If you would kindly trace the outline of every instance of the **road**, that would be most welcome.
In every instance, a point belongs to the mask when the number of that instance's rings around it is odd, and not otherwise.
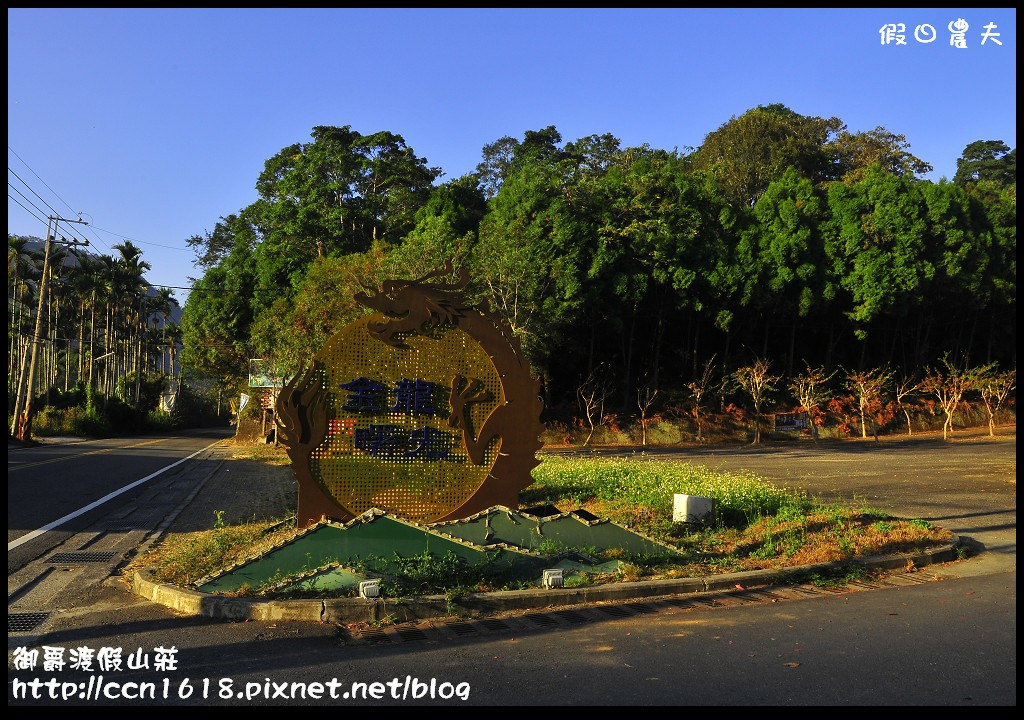
[[[8,449],[8,570],[9,574],[92,524],[98,517],[110,517],[131,506],[157,473],[179,471],[183,468],[174,464],[229,436],[226,428],[159,436],[108,439]],[[148,520],[143,514],[125,513],[119,516],[122,526],[138,520],[138,527],[143,530]],[[69,518],[47,532],[35,534],[63,518]],[[90,510],[91,505],[112,495],[109,499]]]
[[[991,441],[976,435],[944,444],[931,438],[822,447],[798,444],[760,448],[698,448],[666,453],[667,458],[733,469],[748,469],[815,493],[862,499],[899,515],[925,517],[966,537],[975,556],[869,589],[802,594],[785,589],[750,603],[727,598],[714,607],[667,601],[530,613],[498,619],[441,623],[357,634],[345,628],[310,623],[229,623],[175,615],[164,608],[134,597],[115,581],[99,581],[57,598],[57,609],[37,633],[9,633],[9,647],[122,648],[125,655],[140,648],[151,657],[150,668],[106,672],[104,696],[87,695],[86,682],[98,672],[9,669],[9,704],[200,705],[210,704],[311,706],[356,704],[523,705],[850,705],[1007,706],[1016,704],[1015,442],[1011,439]],[[50,699],[44,686],[34,700],[27,682],[55,677],[74,697]],[[153,683],[154,698],[125,699],[141,683]],[[174,666],[156,667],[158,648],[173,649]]]

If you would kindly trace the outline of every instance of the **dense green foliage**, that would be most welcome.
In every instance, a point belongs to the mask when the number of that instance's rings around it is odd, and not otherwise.
[[[679,402],[712,357],[717,379],[705,398],[744,402],[727,380],[739,366],[766,357],[787,379],[808,366],[824,369],[884,367],[911,377],[948,355],[970,365],[1015,365],[1015,152],[991,140],[967,146],[955,183],[920,179],[932,167],[910,153],[907,138],[881,127],[865,132],[850,132],[838,118],[803,117],[782,105],[768,105],[732,118],[690,153],[642,146],[625,148],[608,133],[566,142],[553,126],[487,144],[476,173],[445,182],[393,132],[362,135],[348,127],[315,127],[311,143],[290,145],[268,161],[256,184],[260,197],[251,205],[221,219],[210,233],[190,239],[204,272],[182,315],[185,365],[242,385],[249,357],[267,358],[289,373],[306,364],[329,336],[365,311],[351,301],[356,290],[390,277],[417,278],[449,259],[471,271],[473,299],[485,300],[508,320],[541,377],[549,416],[576,414],[577,387],[598,375],[609,390],[606,410],[635,413],[638,388],[660,387],[659,403]]]

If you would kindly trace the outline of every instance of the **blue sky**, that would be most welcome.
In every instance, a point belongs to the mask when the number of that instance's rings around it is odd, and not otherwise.
[[[314,125],[348,125],[363,135],[384,130],[401,135],[414,152],[453,179],[475,169],[485,143],[555,124],[565,140],[610,132],[628,146],[644,144],[667,149],[699,146],[708,133],[756,105],[781,103],[802,114],[841,118],[853,132],[882,126],[907,137],[912,152],[936,167],[928,179],[952,178],[963,147],[976,140],[1001,140],[1016,148],[1016,11],[966,7],[926,9],[474,9],[239,9],[8,9],[8,233],[44,236],[49,213],[91,221],[79,232],[103,254],[127,237],[138,243],[153,268],[146,277],[156,285],[185,286],[199,273],[184,240],[213,228],[219,217],[238,211],[256,198],[254,186],[265,160],[292,143],[308,142]],[[904,23],[906,45],[883,44],[879,30],[888,23]],[[967,21],[966,48],[951,47],[949,23]],[[924,23],[936,28],[934,42],[918,43],[913,30]],[[998,37],[981,42],[987,24]]]

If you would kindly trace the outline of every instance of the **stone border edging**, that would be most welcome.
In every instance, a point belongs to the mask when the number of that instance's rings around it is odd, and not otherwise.
[[[780,569],[758,570],[703,577],[616,583],[578,588],[517,590],[470,594],[450,599],[441,594],[402,599],[335,598],[331,599],[265,600],[231,597],[200,592],[156,581],[151,567],[136,571],[132,580],[132,590],[144,598],[184,614],[226,620],[299,621],[328,622],[340,624],[374,622],[390,617],[399,622],[463,615],[473,617],[507,611],[522,611],[599,602],[617,602],[680,594],[692,594],[767,585],[805,574],[833,570],[852,563],[868,569],[900,569],[911,563],[917,567],[954,560],[961,539],[955,535],[951,543],[919,552],[878,556]]]

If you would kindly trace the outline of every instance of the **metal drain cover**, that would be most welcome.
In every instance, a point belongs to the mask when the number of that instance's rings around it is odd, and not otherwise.
[[[454,621],[445,623],[446,626],[453,631],[456,635],[461,636],[478,633],[475,627],[469,623],[465,622]]]
[[[112,560],[118,553],[114,551],[75,551],[73,552],[60,552],[55,554],[49,558],[48,562],[53,563],[77,563],[106,562]]]
[[[485,619],[478,622],[489,631],[506,631],[511,630],[511,627],[503,621],[498,619]]]
[[[558,624],[558,621],[545,614],[536,613],[533,613],[522,616],[537,625],[543,627],[550,627]]]
[[[418,628],[411,628],[396,628],[397,633],[403,641],[407,642],[412,641],[424,641],[429,639],[427,635]]]
[[[12,613],[8,614],[8,633],[29,632],[35,629],[40,625],[48,618],[50,613],[46,612],[34,612],[30,613]]]
[[[361,632],[360,635],[361,639],[369,643],[390,643],[391,639],[385,632],[375,629],[369,629]]]

